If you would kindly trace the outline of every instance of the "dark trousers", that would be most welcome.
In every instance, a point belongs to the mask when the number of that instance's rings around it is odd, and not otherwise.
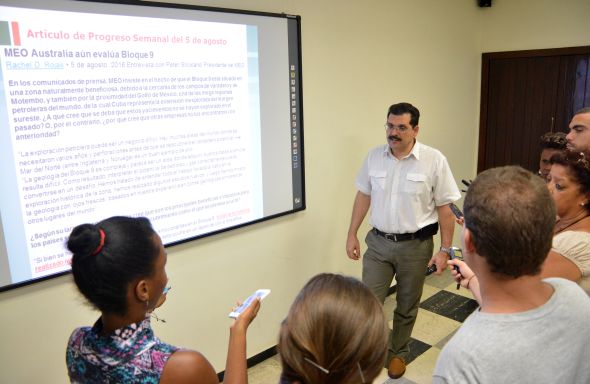
[[[370,230],[365,239],[368,248],[363,257],[363,265],[362,280],[373,292],[383,304],[395,275],[396,281],[396,300],[397,304],[393,316],[393,327],[389,343],[389,349],[390,355],[405,358],[409,351],[409,341],[416,319],[424,282],[426,267],[433,254],[433,241],[432,237],[422,240],[417,239],[399,242],[394,242],[377,235]]]

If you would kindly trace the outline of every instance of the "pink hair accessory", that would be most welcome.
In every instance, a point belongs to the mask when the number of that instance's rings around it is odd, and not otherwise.
[[[104,245],[105,239],[105,234],[103,230],[101,229],[99,229],[100,235],[100,242],[96,249],[93,251],[91,255],[94,256],[98,254],[102,249]]]

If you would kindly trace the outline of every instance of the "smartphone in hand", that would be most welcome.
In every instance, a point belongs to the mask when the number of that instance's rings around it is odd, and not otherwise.
[[[450,203],[450,208],[453,213],[456,217],[457,219],[461,219],[463,217],[463,213],[462,212],[454,203]]]
[[[251,295],[238,307],[231,312],[230,311],[229,317],[234,319],[238,317],[256,298],[260,298],[261,302],[268,294],[270,294],[271,290],[269,289],[260,289],[256,291]]]

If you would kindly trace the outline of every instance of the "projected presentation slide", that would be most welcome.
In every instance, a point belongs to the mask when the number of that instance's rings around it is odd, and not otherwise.
[[[0,251],[0,287],[35,279],[69,270],[71,255],[65,250],[64,241],[74,225],[98,221],[114,215],[148,216],[165,244],[173,244],[304,208],[301,133],[299,67],[297,33],[289,35],[289,19],[181,9],[63,1],[40,3],[53,9],[41,9],[0,6],[0,71],[2,90],[0,97],[1,222]],[[278,29],[280,38],[272,36]],[[185,19],[193,11],[193,19]]]

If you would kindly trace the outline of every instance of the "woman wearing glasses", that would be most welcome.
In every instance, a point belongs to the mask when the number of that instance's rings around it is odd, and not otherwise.
[[[321,274],[312,278],[299,293],[291,307],[287,317],[281,325],[278,347],[282,365],[281,384],[346,384],[371,383],[383,368],[387,351],[388,329],[381,305],[377,299],[367,287],[355,278],[332,274]]]
[[[552,164],[549,178],[548,187],[555,203],[558,217],[554,229],[553,246],[543,266],[542,275],[546,277],[563,277],[577,282],[590,296],[590,163],[583,153],[566,151],[567,152],[554,155],[551,159]]]
[[[160,238],[146,218],[112,217],[95,224],[82,224],[73,229],[67,242],[67,247],[72,253],[72,273],[78,289],[92,305],[101,312],[101,316],[92,327],[77,328],[71,335],[66,352],[66,359],[70,381],[77,383],[218,383],[216,372],[206,358],[198,352],[179,348],[163,342],[154,335],[150,322],[153,310],[163,304],[166,298],[168,280],[165,268],[167,256]],[[260,304],[258,300],[252,304],[231,324],[228,355],[225,378],[225,383],[247,383],[246,360],[246,333],[248,326],[257,314]]]

